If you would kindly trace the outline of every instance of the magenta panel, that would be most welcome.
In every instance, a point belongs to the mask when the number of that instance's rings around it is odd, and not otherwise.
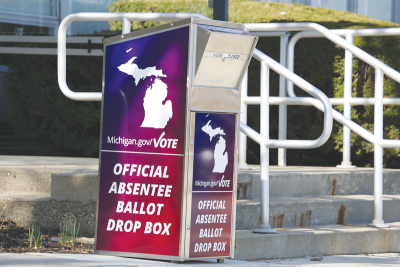
[[[179,256],[180,225],[181,219],[185,127],[186,115],[187,67],[188,57],[189,26],[109,45],[105,49],[105,67],[101,149],[100,162],[100,184],[96,242],[96,250],[138,253],[153,255]]]
[[[189,256],[190,258],[211,257],[226,257],[230,256],[231,226],[232,216],[232,192],[214,193],[202,193],[193,193],[192,202],[191,228],[190,241],[190,249]]]
[[[101,179],[99,205],[97,240],[96,249],[99,250],[179,256],[180,223],[181,213],[181,200],[183,168],[183,157],[177,156],[153,155],[126,153],[118,153],[102,152]]]
[[[230,249],[232,226],[232,216],[233,188],[235,160],[235,144],[236,114],[209,113],[196,113],[195,118],[195,126],[192,193],[191,227],[190,234],[190,247],[189,258],[216,257],[230,257]]]

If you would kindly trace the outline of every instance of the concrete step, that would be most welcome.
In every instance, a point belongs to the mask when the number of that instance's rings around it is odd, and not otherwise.
[[[80,172],[85,173],[89,171],[97,171],[98,167],[98,159],[74,158],[46,157],[14,156],[0,156],[0,196],[6,194],[16,195],[21,194],[50,194],[52,189],[52,182],[51,175],[57,173],[63,173]]]
[[[240,260],[247,260],[287,258],[322,255],[341,255],[392,252],[400,252],[400,223],[391,223],[389,228],[373,228],[362,225],[328,225],[324,226],[298,227],[285,228],[277,229],[277,234],[255,234],[250,230],[242,230],[236,231],[235,259]]]
[[[76,216],[81,225],[80,234],[87,236],[93,236],[95,229],[95,223],[98,194],[98,173],[89,169],[78,169],[77,173],[75,168],[65,168],[59,169],[54,167],[43,170],[35,168],[25,168],[7,169],[16,175],[16,178],[0,182],[12,189],[8,191],[4,190],[0,190],[0,219],[11,219],[19,225],[27,227],[35,220],[41,225],[49,229],[58,230],[60,221],[64,218],[66,214]],[[21,190],[16,192],[19,184],[21,184]]]
[[[372,222],[374,214],[374,199],[372,195],[352,195],[348,196],[333,196],[300,198],[270,198],[270,218],[269,223],[274,228],[302,226],[326,225],[341,224],[367,224]],[[236,230],[247,229],[253,229],[258,227],[260,219],[260,205],[259,200],[238,200],[236,214]],[[387,222],[391,222],[400,221],[400,195],[383,195],[383,219]]]
[[[59,223],[67,213],[76,216],[81,224],[81,235],[93,236],[95,227],[95,218],[97,201],[98,181],[97,175],[98,165],[98,159],[94,158],[77,158],[55,157],[25,156],[0,156],[0,219],[10,219],[16,222],[18,225],[27,227],[37,218],[38,223],[48,229],[59,230]]]
[[[352,196],[333,196],[313,198],[283,198],[270,200],[270,225],[275,228],[301,226],[305,227],[319,225],[344,224],[361,224],[366,225],[373,221],[373,196],[365,195],[356,195]],[[97,199],[96,194],[81,190],[60,192],[60,194],[53,196],[46,194],[33,194],[7,195],[0,196],[0,219],[8,218],[23,226],[28,226],[34,219],[38,219],[39,223],[50,229],[58,229],[59,222],[66,213],[77,216],[81,224],[82,233],[88,236],[93,236],[95,228],[95,219]],[[239,200],[237,204],[236,217],[236,230],[257,228],[260,220],[260,206],[259,201],[249,200]],[[400,195],[385,195],[383,199],[383,213],[385,222],[400,221]],[[79,175],[75,176],[75,182],[79,180]]]
[[[61,201],[53,199],[50,194],[36,193],[25,193],[17,195],[5,194],[0,196],[0,220],[9,219],[21,226],[27,227],[32,224],[34,220],[37,220],[39,224],[47,229],[58,230],[60,221],[62,221],[67,213],[76,217],[81,225],[80,234],[84,236],[93,236],[96,223],[96,202],[84,202],[77,199],[74,201],[65,200]]]
[[[82,234],[93,236],[95,227],[95,217],[98,192],[97,159],[87,159],[36,157],[0,157],[0,219],[9,218],[26,227],[34,219],[38,219],[40,224],[52,229],[58,229],[59,222],[66,213],[76,215],[81,222]],[[373,218],[373,195],[360,195],[361,192],[373,192],[373,184],[369,182],[373,179],[372,169],[341,170],[334,168],[300,167],[289,167],[283,168],[271,167],[271,180],[270,223],[274,228],[281,227],[305,226],[338,224],[366,224],[371,222]],[[399,170],[385,170],[385,192],[390,194],[384,196],[384,222],[400,221],[400,187],[397,183]],[[236,225],[236,229],[252,229],[258,227],[260,215],[260,209],[259,200],[238,200]],[[243,193],[249,192],[247,197],[255,197],[259,187],[259,170],[255,169],[251,171],[239,172],[239,191]],[[244,183],[248,183],[248,190],[244,192]],[[329,196],[332,189],[336,195]],[[353,195],[343,195],[353,191]]]
[[[67,213],[71,215],[76,216],[81,224],[80,233],[87,236],[93,236],[95,228],[96,209],[98,194],[98,159],[84,158],[44,157],[21,156],[0,156],[0,219],[10,219],[16,222],[18,225],[28,227],[36,218],[39,224],[49,229],[58,230],[60,222]]]
[[[332,167],[284,167],[270,166],[270,196],[274,198],[283,197],[281,198],[300,197],[322,196],[337,195],[366,195],[374,193],[374,177],[373,168],[340,169]],[[260,199],[260,171],[259,166],[254,165],[250,171],[246,170],[239,170],[238,177],[238,186],[237,191],[238,199]],[[385,169],[383,175],[383,194],[400,194],[400,170],[394,169]]]

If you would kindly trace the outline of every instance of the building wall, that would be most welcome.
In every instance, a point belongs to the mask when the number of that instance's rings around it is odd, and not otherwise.
[[[12,12],[27,13],[39,14],[51,16],[52,15],[57,15],[55,14],[56,10],[52,7],[56,7],[51,3],[55,1],[53,0],[1,0],[0,10],[8,11]]]
[[[55,35],[57,34],[58,26],[62,19],[69,15],[69,14],[81,12],[108,12],[107,6],[118,0],[0,0],[0,23],[4,23],[22,28],[29,26],[49,28],[46,32]],[[69,35],[92,33],[110,29],[110,26],[108,22],[73,22],[70,26],[67,33]],[[8,32],[0,32],[0,34],[11,34]]]
[[[118,1],[116,0],[72,0],[71,13],[86,12],[108,12],[107,5],[109,5],[113,2]],[[71,26],[71,30],[70,34],[74,35],[80,33],[88,33],[99,32],[102,30],[106,30],[110,29],[109,23],[105,21],[106,22],[73,22]]]

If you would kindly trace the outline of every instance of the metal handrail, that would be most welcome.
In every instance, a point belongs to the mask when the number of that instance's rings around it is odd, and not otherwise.
[[[354,36],[365,36],[363,37],[372,36],[393,36],[400,35],[400,28],[379,28],[375,29],[338,29],[330,30],[330,32],[340,36],[345,36],[349,35]],[[288,49],[287,62],[289,70],[294,71],[294,48],[296,44],[300,39],[305,38],[319,38],[327,36],[319,32],[313,31],[303,31],[296,34],[291,38],[289,42]],[[287,84],[287,91],[289,96],[294,97],[296,96],[293,89],[293,85],[290,81]],[[387,67],[391,69],[390,73],[394,72],[398,72],[385,64],[378,60],[380,62]],[[339,102],[338,100],[332,105],[342,105],[343,102]],[[392,78],[400,83],[400,77],[396,77],[399,79]],[[397,100],[400,105],[400,97]],[[372,65],[377,68],[366,60],[364,61]],[[377,59],[368,54],[368,55],[376,60]],[[389,77],[390,77],[390,74],[386,73]],[[361,102],[357,102],[358,105]],[[370,103],[366,102],[364,103],[368,104]],[[380,68],[383,70],[383,68],[379,67]],[[352,51],[345,48],[347,50]]]
[[[269,97],[269,105],[300,105],[309,106],[311,105],[317,108],[321,111],[324,111],[324,108],[321,102],[313,98],[305,97]],[[332,108],[332,117],[341,124],[345,125],[365,139],[370,143],[375,144],[376,142],[373,134],[366,130],[362,127],[354,122],[346,118],[340,113]],[[260,97],[247,97],[242,100],[248,105],[260,105],[261,102]],[[261,143],[254,139],[252,139],[258,143]],[[284,141],[290,141],[289,139]],[[393,141],[392,139],[388,141]]]
[[[381,69],[383,73],[400,83],[400,76],[398,72],[359,48],[349,43],[338,35],[333,33],[325,27],[316,23],[303,22],[299,23],[249,23],[245,24],[246,29],[250,31],[289,31],[293,30],[297,31],[302,30],[314,30],[318,32],[336,44],[349,51],[361,59],[375,68]]]
[[[289,40],[290,32],[281,32],[252,32],[250,33],[259,37],[279,37],[280,41],[280,56],[279,63],[286,67],[286,57],[287,47]],[[239,160],[238,167],[240,169],[251,169],[246,162],[246,150],[247,138],[245,134],[241,133],[239,135],[239,152],[238,156]],[[279,105],[279,122],[278,139],[285,140],[286,138],[287,105]],[[278,148],[278,166],[286,166],[286,148]],[[248,71],[246,71],[241,86],[241,97],[243,100],[246,96],[247,98],[248,90],[247,82],[248,78]],[[280,75],[279,80],[279,97],[286,97],[286,81],[284,77]],[[242,101],[240,110],[241,112],[240,121],[247,125],[247,105]]]
[[[335,119],[364,138],[368,141],[374,144],[374,220],[370,226],[377,227],[390,227],[384,223],[383,216],[383,201],[382,197],[383,191],[383,148],[400,148],[400,140],[387,140],[383,139],[383,96],[384,74],[400,83],[400,73],[385,64],[349,42],[322,26],[315,23],[284,23],[280,24],[276,23],[265,24],[257,23],[255,24],[246,24],[246,29],[250,31],[258,31],[307,30],[315,30],[325,37],[358,57],[375,68],[375,93],[374,102],[375,106],[374,111],[374,134],[372,134],[365,129],[357,125],[357,127],[352,121],[336,111],[332,112]],[[292,95],[291,97],[296,97]]]
[[[211,19],[204,15],[197,13],[113,13],[99,12],[87,13],[83,12],[69,15],[63,19],[59,27],[58,34],[58,53],[57,60],[58,67],[57,71],[58,77],[58,82],[60,89],[64,95],[73,100],[82,101],[102,101],[102,92],[75,92],[71,91],[66,82],[66,32],[69,24],[75,21],[117,21],[121,20],[123,23],[123,34],[130,31],[129,23],[132,21],[174,21],[192,17],[195,17],[205,19]]]
[[[265,62],[268,66],[279,74],[290,80],[301,88],[308,93],[317,99],[322,103],[324,112],[324,126],[323,131],[320,137],[314,140],[265,140],[265,144],[270,148],[301,148],[305,149],[314,148],[318,147],[325,143],[329,138],[331,133],[333,124],[332,111],[332,107],[327,96],[323,93],[317,88],[300,77],[287,69],[274,60],[255,48],[253,56],[255,58],[261,62]]]
[[[374,188],[375,204],[375,213],[373,227],[386,227],[382,218],[382,183],[383,147],[400,147],[400,141],[394,140],[383,140],[383,77],[384,73],[400,83],[400,74],[396,71],[343,39],[326,28],[316,23],[271,23],[267,24],[261,23],[245,24],[247,31],[264,31],[315,30],[343,48],[354,54],[376,68],[375,91],[375,134],[372,134],[363,128],[333,109],[329,99],[315,87],[258,50],[254,51],[254,57],[261,62],[261,90],[259,98],[246,97],[242,100],[249,104],[260,104],[260,134],[243,123],[240,124],[240,130],[245,134],[260,144],[261,190],[261,196],[260,229],[255,229],[254,232],[273,232],[269,223],[269,148],[311,148],[319,146],[326,142],[332,130],[333,118],[335,119],[375,145],[375,184]],[[324,112],[324,131],[317,140],[269,140],[269,103],[284,105],[299,104],[303,105],[311,104]],[[130,21],[136,20],[145,21],[153,20],[164,21],[172,21],[189,17],[209,18],[203,15],[195,13],[77,13],[66,17],[60,25],[58,39],[58,78],[61,91],[68,97],[75,100],[101,101],[101,93],[82,93],[72,92],[66,84],[66,31],[69,24],[73,21],[79,20],[84,21],[103,21],[122,20],[123,33],[129,32]],[[291,81],[316,98],[276,97],[269,97],[269,68]]]
[[[346,118],[351,119],[351,105],[375,105],[375,98],[352,98],[352,70],[353,56],[351,52],[346,50],[345,53],[344,76],[344,94],[343,98],[330,98],[332,105],[343,105],[343,114]],[[345,36],[347,42],[353,45],[353,36],[396,36],[400,35],[400,28],[378,28],[376,29],[341,29],[331,30],[331,32],[341,36]],[[290,41],[287,49],[288,59],[287,65],[289,70],[294,71],[294,49],[297,42],[302,38],[316,38],[325,37],[325,36],[315,31],[303,31],[294,35]],[[336,166],[340,168],[356,168],[351,163],[351,133],[349,128],[345,126],[343,130],[342,152],[343,158],[342,164]],[[383,98],[383,104],[388,105],[400,105],[400,98]],[[293,84],[289,81],[287,84],[287,92],[289,96],[294,97],[296,96],[293,88]],[[384,144],[388,146],[392,144]],[[381,141],[385,143],[387,141]]]
[[[269,148],[301,148],[305,149],[318,147],[325,143],[328,139],[331,133],[333,124],[332,107],[327,96],[314,86],[255,48],[253,57],[261,62],[261,75],[260,98],[251,97],[244,98],[247,103],[251,102],[260,104],[260,133],[258,133],[242,122],[240,124],[240,130],[249,137],[260,144],[260,180],[261,186],[260,215],[260,222],[259,229],[253,229],[257,233],[272,233],[276,231],[271,228],[269,221]],[[324,111],[324,126],[323,131],[320,137],[314,140],[277,140],[269,139],[269,105],[271,102],[275,104],[313,104]],[[274,97],[270,102],[269,91],[269,68],[291,81],[315,98],[296,98]]]
[[[352,53],[346,50],[345,57],[344,90],[344,98],[329,98],[332,105],[344,105],[343,115],[347,118],[351,120],[351,105],[375,105],[375,98],[352,98],[351,94],[352,72]],[[353,44],[353,36],[393,36],[400,35],[400,28],[378,28],[376,29],[341,29],[329,30],[334,33],[346,37],[346,41]],[[320,33],[312,30],[313,31],[303,31],[296,34],[292,37],[286,51],[281,51],[281,57],[286,58],[286,53],[288,61],[286,65],[290,71],[294,71],[294,47],[298,40],[306,37],[313,38],[326,37]],[[351,136],[350,129],[346,126],[343,127],[343,159],[342,164],[337,166],[341,168],[355,168],[350,161],[350,143]],[[279,139],[286,139],[287,118],[285,105],[279,105]],[[248,99],[247,92],[247,76],[245,76],[242,85],[242,94],[242,113],[241,120],[246,124],[247,106],[245,99]],[[246,144],[246,139],[241,137],[239,144],[239,168],[246,169],[247,164],[245,158]],[[286,166],[286,156],[285,149],[278,149],[278,166]],[[251,31],[251,33],[260,36],[268,37],[279,36],[280,32],[262,31]],[[400,105],[400,98],[383,98],[383,105]],[[296,97],[293,88],[293,83],[287,80],[287,91],[290,97]],[[382,145],[386,147],[397,147],[398,144],[393,144],[391,140],[381,140]],[[359,130],[364,131],[364,138],[375,144],[374,138],[360,128]],[[281,75],[280,80],[280,85],[285,82],[281,80],[285,78]],[[286,96],[280,90],[279,96]],[[334,118],[341,120],[336,115],[334,112]],[[353,125],[356,129],[359,127]]]

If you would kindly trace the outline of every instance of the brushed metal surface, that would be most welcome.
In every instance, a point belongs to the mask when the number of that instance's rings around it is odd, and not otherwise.
[[[207,32],[201,35],[207,34],[207,44],[204,51],[199,51],[204,44],[204,40],[197,40],[196,54],[196,58],[199,58],[199,54],[202,54],[201,60],[197,69],[193,84],[195,86],[226,87],[224,88],[238,88],[242,75],[246,68],[255,43],[258,37],[246,34],[235,34],[220,32],[215,32],[208,30],[202,30],[200,25],[198,25],[198,32]],[[229,55],[221,57],[214,57],[215,52],[220,52]],[[233,58],[229,57],[234,54]],[[232,59],[236,57],[240,59]],[[213,28],[219,28],[214,26]]]
[[[196,44],[195,53],[195,71],[194,69],[195,74],[196,74],[202,58],[208,42],[210,35],[211,32],[198,25],[196,27],[195,25],[196,37],[196,41],[195,46]]]
[[[224,32],[212,32],[207,46],[205,51],[215,51],[228,53],[243,54],[250,54],[251,52],[254,41],[258,37],[248,34],[240,34]]]
[[[164,24],[161,25],[132,32],[107,38],[104,39],[103,42],[104,45],[108,45],[121,42],[128,40],[146,36],[149,35],[168,30],[173,29],[180,26],[193,23],[192,22],[193,18],[190,18]]]
[[[192,17],[192,23],[197,24],[210,25],[219,27],[223,27],[230,28],[239,29],[247,31],[245,25],[240,23],[230,22],[214,20],[210,20]]]
[[[208,110],[216,112],[221,111],[231,112],[233,111],[240,112],[239,90],[226,88],[222,89],[206,87],[191,87],[191,101],[189,104],[189,109],[204,110]]]
[[[219,25],[215,25],[213,21],[201,21],[205,24],[197,24],[194,28],[194,46],[195,53],[192,64],[194,69],[191,78],[188,79],[190,93],[189,108],[192,110],[208,110],[218,112],[240,112],[240,98],[239,89],[241,81],[248,65],[259,37],[252,35],[246,31],[239,25],[234,25],[231,23]],[[195,23],[199,20],[194,20]]]

